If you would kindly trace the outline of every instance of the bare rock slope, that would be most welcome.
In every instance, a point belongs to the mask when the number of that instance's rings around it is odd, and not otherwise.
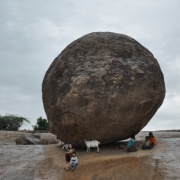
[[[95,149],[90,151],[92,152],[87,154],[86,149],[77,149],[77,155],[79,160],[79,164],[73,172],[66,172],[63,168],[68,165],[65,161],[65,152],[58,144],[48,145],[18,145],[12,144],[10,137],[4,141],[0,138],[0,179],[5,180],[15,180],[19,179],[28,180],[85,180],[83,179],[92,180],[101,180],[99,179],[117,180],[121,179],[126,180],[133,180],[131,179],[140,180],[171,180],[180,179],[180,150],[180,132],[154,132],[158,144],[151,150],[141,150],[141,145],[144,139],[144,136],[148,134],[148,132],[140,132],[136,137],[137,141],[139,142],[138,151],[133,153],[127,153],[125,149],[118,149],[118,144],[112,144],[100,146],[100,153],[97,153]],[[11,132],[16,138],[18,133]],[[1,138],[1,130],[0,132],[0,136]]]
[[[88,34],[78,39],[67,46],[53,62],[47,71],[43,81],[42,87],[44,108],[48,118],[51,132],[55,134],[61,139],[66,142],[70,142],[78,146],[84,146],[83,140],[86,139],[90,140],[97,139],[103,144],[128,138],[132,135],[138,133],[149,121],[161,105],[164,99],[165,93],[165,87],[163,75],[157,61],[149,50],[148,50],[135,40],[125,35],[107,32],[97,32]]]
[[[57,144],[58,142],[57,137],[54,135],[50,133],[29,133],[25,132],[9,131],[0,131],[0,143],[15,144],[23,145],[38,144]]]

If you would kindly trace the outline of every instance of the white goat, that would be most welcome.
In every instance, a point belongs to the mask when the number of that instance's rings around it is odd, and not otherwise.
[[[90,147],[94,147],[92,148],[97,147],[97,151],[98,153],[100,151],[99,146],[100,142],[96,140],[88,141],[85,139],[84,138],[85,145],[86,143],[87,151],[88,152],[90,152]]]
[[[65,143],[62,147],[62,149],[68,150],[69,146],[70,145]]]

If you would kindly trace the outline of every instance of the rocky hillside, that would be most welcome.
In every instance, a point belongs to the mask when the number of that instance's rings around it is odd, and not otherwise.
[[[118,149],[118,143],[111,144],[100,146],[100,153],[97,153],[95,149],[92,149],[91,153],[87,153],[85,149],[77,149],[77,155],[79,159],[79,164],[74,172],[66,172],[63,168],[69,165],[65,163],[65,151],[61,148],[60,144],[40,145],[16,145],[12,139],[19,136],[19,133],[15,132],[8,132],[0,131],[0,179],[7,180],[15,180],[19,179],[28,180],[41,180],[45,179],[54,180],[58,180],[62,179],[67,180],[95,180],[104,179],[113,180],[117,179],[130,180],[134,179],[141,180],[149,179],[147,180],[180,179],[180,139],[180,132],[153,132],[157,140],[157,146],[151,150],[141,150],[141,145],[145,136],[149,132],[140,132],[136,137],[139,143],[138,151],[134,153],[126,153],[126,149]],[[120,142],[125,144],[127,142]]]

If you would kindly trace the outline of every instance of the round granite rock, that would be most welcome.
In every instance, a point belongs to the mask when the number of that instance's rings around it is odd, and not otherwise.
[[[95,32],[86,35],[76,40],[66,47],[53,62],[47,71],[44,78],[42,86],[44,108],[49,122],[50,131],[59,137],[59,139],[77,146],[84,146],[84,139],[91,140],[98,140],[103,144],[128,138],[132,135],[137,134],[151,119],[163,102],[165,95],[165,89],[164,78],[159,65],[153,54],[134,39],[125,35],[108,32]]]

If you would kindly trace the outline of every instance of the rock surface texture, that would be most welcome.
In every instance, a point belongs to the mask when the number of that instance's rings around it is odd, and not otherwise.
[[[49,121],[50,131],[58,136],[63,141],[72,143],[78,146],[84,146],[84,139],[91,140],[97,140],[104,144],[109,142],[122,140],[128,138],[132,135],[136,134],[146,125],[156,112],[163,102],[165,95],[165,89],[164,78],[159,65],[152,53],[135,40],[125,35],[108,32],[94,32],[86,35],[78,39],[67,46],[53,62],[47,71],[44,78],[42,86],[44,108]]]
[[[36,134],[28,133],[19,133],[22,135],[17,135],[19,136],[15,139],[13,140],[15,141],[17,145],[36,145],[40,144],[44,145],[53,144],[58,144],[58,141],[54,135],[50,133],[34,133]],[[7,137],[9,137],[8,135]],[[1,137],[0,139],[1,141]]]
[[[15,140],[16,144],[19,145],[33,145],[42,144],[41,139],[40,141],[40,136],[36,135],[28,134],[24,134],[22,135]]]

